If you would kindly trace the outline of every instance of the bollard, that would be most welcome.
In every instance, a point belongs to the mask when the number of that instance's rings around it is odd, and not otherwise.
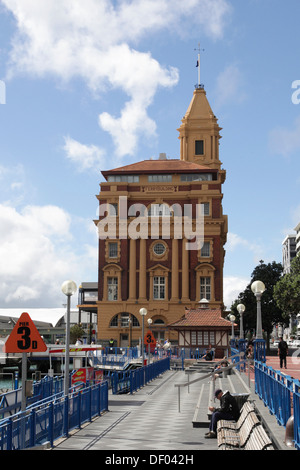
[[[284,442],[286,446],[290,447],[294,447],[294,416],[292,415],[288,420],[286,426],[285,440]]]

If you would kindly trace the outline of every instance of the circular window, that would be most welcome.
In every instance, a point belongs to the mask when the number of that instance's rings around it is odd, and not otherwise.
[[[156,243],[153,248],[154,254],[160,256],[158,255],[162,255],[164,254],[166,250],[166,246],[162,243]]]

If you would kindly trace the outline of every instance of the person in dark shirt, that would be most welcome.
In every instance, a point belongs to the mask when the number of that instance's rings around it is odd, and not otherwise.
[[[217,438],[217,424],[219,420],[232,420],[237,421],[239,417],[240,413],[237,403],[234,397],[233,397],[228,390],[223,393],[223,391],[219,389],[215,391],[215,397],[220,400],[220,408],[209,407],[209,410],[213,412],[209,428],[209,432],[205,436],[205,438]]]
[[[287,366],[286,358],[288,354],[288,348],[287,343],[283,340],[282,336],[278,345],[278,353],[280,360],[280,368],[282,368],[284,364],[284,366],[286,370]]]

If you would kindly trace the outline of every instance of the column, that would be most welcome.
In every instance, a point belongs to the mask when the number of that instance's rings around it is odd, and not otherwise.
[[[130,239],[130,243],[129,264],[129,300],[136,300],[136,240],[134,239]]]
[[[140,247],[139,268],[139,300],[142,301],[146,301],[146,239],[140,239]]]
[[[178,251],[178,239],[173,239],[172,242],[172,273],[171,294],[171,300],[174,301],[178,301],[178,294],[179,276],[179,272]]]
[[[186,248],[187,241],[186,238],[183,238],[182,243],[182,300],[184,301],[189,300],[189,252]]]

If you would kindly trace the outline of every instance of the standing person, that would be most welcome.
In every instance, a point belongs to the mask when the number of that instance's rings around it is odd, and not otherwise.
[[[217,438],[217,424],[219,420],[232,420],[237,421],[239,417],[240,413],[237,403],[234,397],[230,394],[229,390],[224,392],[220,389],[215,390],[215,396],[220,402],[220,408],[209,407],[209,410],[213,412],[209,428],[209,433],[205,434],[205,438]]]
[[[286,370],[287,366],[286,358],[288,354],[288,346],[286,342],[284,341],[282,337],[281,336],[280,341],[278,347],[278,353],[280,360],[280,368],[282,368],[284,363],[284,366]]]

